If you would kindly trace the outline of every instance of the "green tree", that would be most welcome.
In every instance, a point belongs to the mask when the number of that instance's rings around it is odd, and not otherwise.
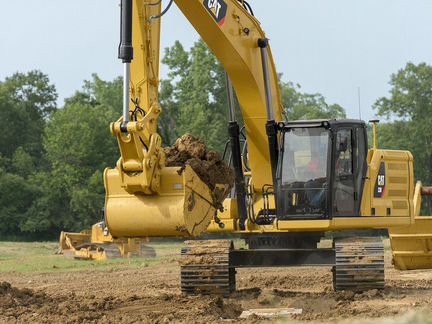
[[[21,234],[22,226],[23,224],[29,216],[28,212],[33,202],[37,195],[37,188],[33,187],[29,182],[19,175],[13,174],[0,169],[0,237],[11,237],[15,235]]]
[[[0,234],[4,237],[12,237],[16,235],[22,235],[25,224],[33,215],[29,212],[33,203],[42,194],[37,183],[31,183],[32,174],[46,167],[42,142],[44,128],[51,115],[56,109],[57,94],[54,85],[50,84],[48,77],[39,71],[31,71],[27,73],[17,73],[0,82],[0,126],[3,130],[0,134]]]
[[[178,41],[172,47],[165,49],[165,55],[162,62],[169,67],[168,79],[161,82],[161,102],[165,108],[165,115],[161,117],[162,134],[167,138],[165,143],[170,144],[180,135],[187,133],[191,133],[203,139],[210,148],[222,151],[227,137],[227,112],[225,88],[224,71],[222,67],[215,57],[202,40],[199,40],[188,53]]]
[[[178,103],[174,98],[174,86],[170,80],[161,80],[160,85],[159,95],[159,99],[161,106],[163,110],[158,119],[158,131],[164,141],[164,145],[172,145],[175,141],[180,135],[176,128],[177,121],[177,117],[179,112],[179,107]]]
[[[115,137],[110,134],[109,129],[110,122],[117,120],[121,112],[122,98],[121,99],[122,79],[118,78],[110,82],[101,80],[98,76],[94,75],[91,81],[85,81],[83,89],[64,101],[66,106],[53,114],[47,125],[44,140],[44,146],[50,167],[49,172],[41,172],[31,177],[30,182],[38,186],[42,192],[39,198],[35,200],[30,209],[31,216],[23,223],[22,230],[29,232],[42,232],[47,231],[57,233],[60,229],[71,230],[81,230],[88,227],[97,221],[98,214],[104,203],[104,192],[102,174],[105,167],[113,167],[119,155]]]
[[[346,118],[346,114],[344,108],[337,104],[327,104],[324,96],[318,93],[312,94],[304,93],[300,92],[300,85],[289,82],[282,82],[281,80],[280,84],[282,103],[285,109],[285,118],[288,120],[300,120],[319,119]]]
[[[389,83],[391,88],[389,97],[383,97],[377,100],[374,106],[377,110],[379,115],[390,121],[385,125],[381,125],[379,132],[380,142],[383,148],[405,149],[409,150],[413,153],[415,160],[415,170],[416,178],[421,180],[426,183],[432,183],[432,136],[429,131],[432,127],[432,66],[422,63],[418,64],[408,63],[404,68],[392,75]]]
[[[35,114],[39,115],[44,118],[49,117],[50,114],[56,110],[57,91],[54,85],[50,83],[48,76],[37,70],[34,70],[27,73],[16,73],[10,77],[6,78],[2,85],[6,90],[16,101],[25,103],[35,109]]]
[[[12,172],[16,174],[20,174],[26,178],[35,171],[35,162],[31,155],[25,151],[22,147],[18,147],[15,151],[11,160]]]
[[[51,113],[56,110],[56,103],[57,95],[55,87],[50,82],[47,76],[39,71],[31,71],[25,74],[21,73],[17,73],[0,83],[0,126],[3,131],[0,134],[0,154],[6,158],[12,158],[16,149],[20,147],[37,161],[40,160],[43,154],[42,141],[43,131],[45,124]]]
[[[65,107],[66,107],[75,103],[80,104],[88,104],[92,106],[103,106],[109,114],[116,114],[115,121],[119,118],[122,112],[122,92],[123,86],[122,77],[118,77],[111,81],[104,81],[96,74],[92,74],[92,80],[85,80],[82,89],[78,91],[76,91],[74,95],[65,99]]]

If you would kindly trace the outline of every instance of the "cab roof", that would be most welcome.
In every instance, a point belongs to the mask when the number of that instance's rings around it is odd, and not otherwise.
[[[346,126],[357,126],[366,127],[366,123],[364,121],[356,119],[315,119],[313,120],[296,120],[292,121],[284,122],[284,127],[290,128],[303,127],[326,127],[328,128]]]

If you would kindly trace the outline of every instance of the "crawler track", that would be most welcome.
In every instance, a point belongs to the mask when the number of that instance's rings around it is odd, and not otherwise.
[[[384,247],[381,238],[346,238],[344,239],[338,239],[334,242],[336,253],[336,264],[333,270],[333,282],[335,290],[342,290],[363,291],[371,289],[383,289],[385,284],[384,271]]]
[[[185,246],[181,251],[181,257],[180,261],[181,269],[181,291],[187,294],[220,294],[226,296],[235,290],[235,269],[230,267],[229,258],[229,254],[233,247],[232,241],[226,240],[207,240],[205,241],[186,241]]]

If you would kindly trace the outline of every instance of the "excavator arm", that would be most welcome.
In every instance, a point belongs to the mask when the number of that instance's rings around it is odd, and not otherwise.
[[[123,61],[125,72],[123,115],[117,122],[111,124],[111,133],[117,137],[121,156],[116,164],[121,176],[122,185],[129,193],[141,192],[148,194],[156,193],[159,189],[160,169],[164,163],[161,151],[161,138],[157,132],[157,118],[161,112],[161,108],[158,102],[160,38],[160,19],[154,18],[159,16],[161,12],[161,3],[152,4],[142,1],[123,1],[121,6],[122,38],[119,48],[119,56]]]
[[[162,110],[158,102],[161,1],[148,2],[141,0],[123,0],[121,4],[122,34],[119,56],[123,61],[125,86],[123,116],[111,126],[111,132],[117,137],[121,156],[114,169],[106,169],[104,176],[106,195],[105,219],[110,232],[115,237],[150,236],[183,236],[198,235],[205,230],[217,211],[211,198],[213,194],[188,165],[180,176],[177,168],[166,167],[161,138],[157,132],[157,119]],[[267,185],[271,184],[274,176],[277,147],[277,123],[281,121],[282,111],[277,75],[268,41],[259,23],[239,0],[174,0],[177,5],[215,54],[224,67],[235,89],[240,104],[246,131],[251,181],[250,188],[259,193]]]
[[[174,0],[177,5],[214,53],[224,67],[232,82],[239,102],[247,133],[250,165],[254,186],[259,190],[271,180],[271,170],[268,139],[266,133],[266,124],[269,119],[278,122],[282,119],[282,108],[277,75],[270,48],[259,22],[242,5],[242,1],[234,0],[204,0]],[[126,115],[111,126],[111,130],[118,138],[121,156],[117,166],[126,172],[143,171],[139,187],[147,194],[156,193],[159,183],[158,161],[163,166],[159,149],[162,141],[157,133],[157,119],[162,109],[158,104],[160,25],[161,3],[153,4],[149,2],[129,0],[133,4],[132,17],[132,44],[134,57],[131,61],[130,83],[128,86]],[[263,51],[268,59],[266,66],[268,72],[268,92],[263,72],[263,55]],[[126,186],[131,187],[132,185],[124,181]],[[128,124],[124,123],[125,119],[129,119]],[[125,128],[122,132],[122,123]],[[142,110],[137,109],[138,105]]]

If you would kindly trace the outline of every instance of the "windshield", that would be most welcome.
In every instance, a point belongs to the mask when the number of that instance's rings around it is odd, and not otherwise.
[[[322,178],[326,178],[327,168],[327,160],[329,136],[328,130],[323,128],[294,128],[285,134],[284,153],[282,172],[282,184],[292,184],[298,182],[305,182]]]
[[[327,199],[327,170],[329,135],[329,131],[324,128],[292,128],[285,132],[284,137],[284,150],[281,168],[280,185],[280,194],[278,198],[278,208],[282,216],[297,215],[324,215],[326,211]]]

